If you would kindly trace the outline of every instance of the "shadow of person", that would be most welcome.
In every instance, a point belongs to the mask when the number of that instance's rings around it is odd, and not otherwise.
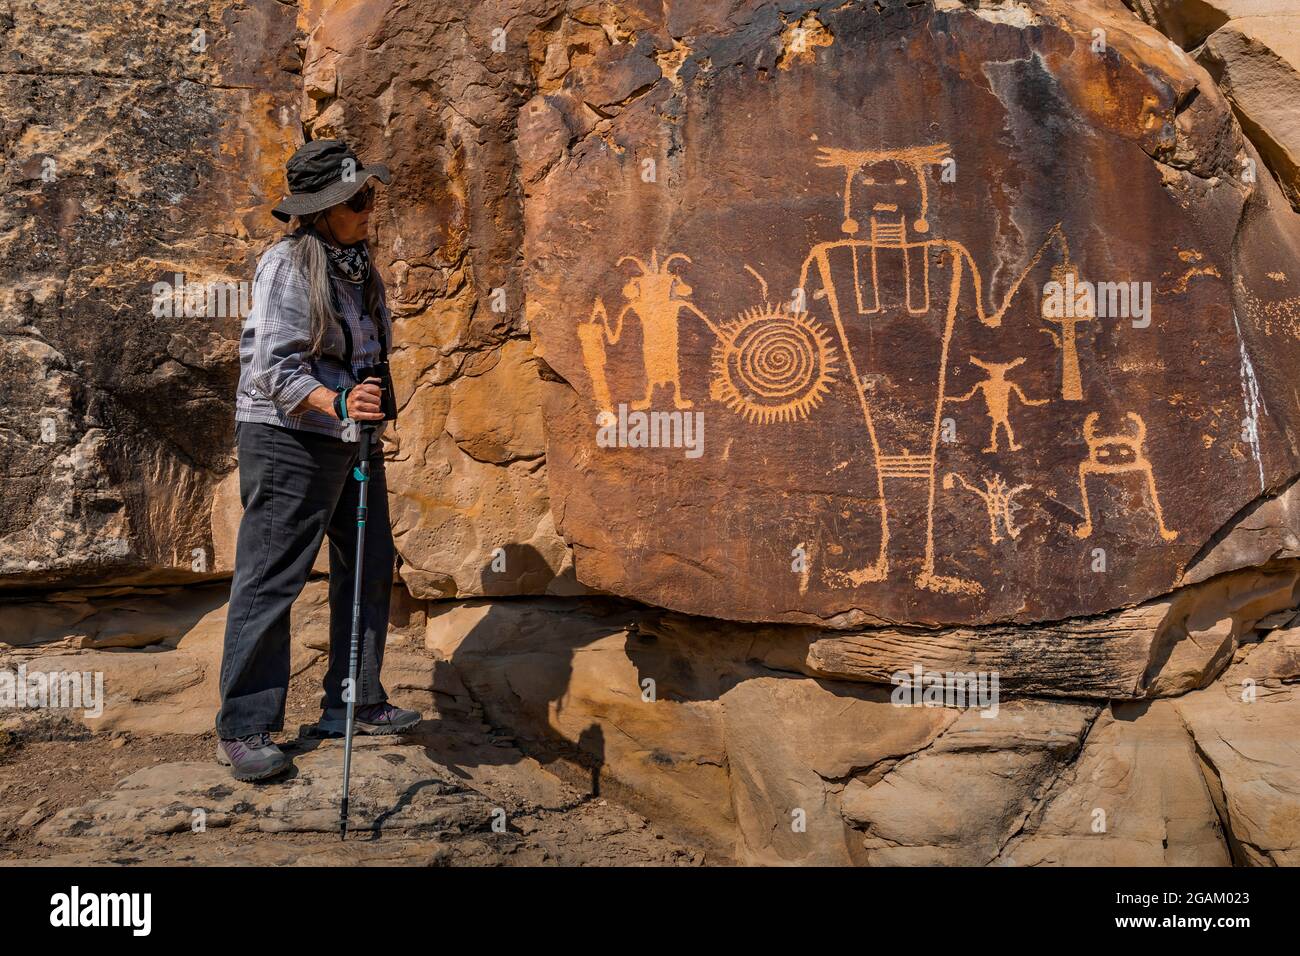
[[[710,763],[717,758],[657,737],[675,717],[673,711],[656,710],[655,701],[683,703],[716,700],[738,682],[754,675],[779,673],[750,660],[753,629],[676,614],[608,595],[588,594],[565,597],[537,593],[546,587],[566,589],[570,582],[553,578],[547,586],[538,581],[534,597],[511,600],[478,600],[429,607],[431,647],[450,661],[452,676],[480,706],[486,722],[518,740],[519,751],[541,763],[566,782],[595,794],[610,787],[610,727],[624,729],[615,744],[632,759],[647,761],[657,768],[692,768],[701,758]],[[505,565],[483,570],[483,590],[499,585],[503,575],[525,575],[544,561],[529,545],[515,545],[500,550]],[[498,748],[480,759],[501,763],[504,755]],[[430,753],[443,764],[452,754]],[[626,736],[645,733],[642,744]],[[580,654],[584,667],[574,669]]]
[[[454,731],[454,723],[441,735],[437,726],[424,728],[435,739],[423,740],[432,758],[447,767],[517,762],[526,755],[544,765],[567,764],[550,768],[572,785],[586,789],[588,777],[594,795],[605,760],[605,742],[600,728],[587,722],[580,731],[567,730],[565,708],[571,694],[582,691],[573,687],[573,657],[606,637],[625,631],[635,612],[622,606],[613,614],[604,614],[580,598],[542,598],[525,601],[475,601],[462,603],[445,613],[478,618],[456,642],[446,662],[450,671],[435,677],[435,696],[440,708],[446,696],[458,697],[458,688],[481,709],[481,718],[501,737],[514,738],[519,748],[498,746],[470,747]]]
[[[807,674],[809,643],[826,635],[818,628],[783,624],[749,624],[689,616],[599,593],[565,597],[542,595],[429,604],[428,647],[450,667],[436,682],[442,694],[463,694],[492,729],[510,737],[517,747],[464,746],[443,730],[425,743],[432,759],[479,781],[492,779],[493,765],[532,760],[571,787],[630,806],[694,843],[732,853],[738,834],[732,801],[734,780],[757,781],[755,794],[764,795],[762,817],[804,797],[804,777],[786,782],[784,768],[803,768],[803,750],[841,745],[818,740],[828,732],[834,739],[841,710],[891,706],[890,686],[820,679]],[[527,774],[500,776],[506,784],[526,779]],[[781,780],[764,780],[776,770]]]
[[[516,763],[528,757],[542,764],[571,786],[597,793],[606,758],[604,731],[592,722],[566,727],[565,706],[573,693],[574,655],[632,626],[639,608],[621,599],[573,595],[579,589],[570,570],[557,577],[542,554],[529,544],[508,544],[492,552],[479,575],[484,599],[429,604],[429,646],[441,659],[434,664],[434,696],[439,710],[461,708],[467,700],[481,717],[464,714],[462,722],[483,720],[496,732],[492,741],[457,732],[457,720],[425,721],[418,736],[432,759],[464,778],[469,768]],[[508,595],[516,600],[491,599]],[[505,746],[512,738],[519,746]]]
[[[480,590],[485,597],[504,596],[511,597],[572,592],[575,588],[562,588],[558,593],[553,584],[559,579],[543,555],[535,548],[529,544],[509,543],[494,549],[490,554],[488,561],[480,572]],[[564,577],[571,582],[573,578],[571,568]]]
[[[605,746],[603,730],[599,724],[593,722],[579,734],[578,747],[582,762],[586,764],[590,771],[590,795],[597,798],[600,794],[600,777],[604,764],[604,756]]]

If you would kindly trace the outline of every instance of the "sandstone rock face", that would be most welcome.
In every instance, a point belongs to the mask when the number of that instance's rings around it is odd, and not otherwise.
[[[21,66],[11,73],[8,216],[36,239],[7,258],[5,382],[37,382],[4,449],[9,533],[0,537],[0,585],[187,579],[228,572],[236,504],[228,433],[237,316],[153,316],[151,280],[247,279],[255,255],[276,230],[265,209],[282,187],[279,165],[299,134],[345,136],[402,171],[376,211],[376,249],[390,280],[400,327],[394,359],[404,415],[389,447],[402,580],[418,598],[610,590],[673,607],[733,617],[840,624],[1029,622],[1106,611],[1178,585],[1222,526],[1291,476],[1286,398],[1272,396],[1295,329],[1294,238],[1282,234],[1272,175],[1248,189],[1239,165],[1252,156],[1209,76],[1110,5],[1046,3],[993,10],[951,2],[779,13],[752,2],[721,10],[453,4],[442,21],[405,6],[373,0],[357,4],[241,6],[209,15],[202,38],[163,22],[127,39],[104,20],[66,50],[44,40],[23,11],[3,34]],[[596,445],[595,407],[649,399],[669,412],[680,383],[709,429],[701,457]],[[1152,326],[1136,330],[1126,316],[1043,317],[1045,281],[1152,279]],[[940,321],[944,376],[919,346],[889,364],[890,256],[922,292]],[[1179,36],[1198,45],[1227,24],[1281,19],[1268,5],[1223,3]],[[86,100],[72,145],[36,99],[36,76]],[[877,187],[910,193],[902,247],[875,211]],[[935,83],[947,91],[952,128],[910,128]],[[128,104],[163,83],[179,88],[188,105],[137,116]],[[830,294],[848,267],[858,321],[836,327]],[[660,286],[632,278],[652,260],[676,311],[631,305]],[[1055,102],[1065,146],[1047,148],[1034,118]],[[1186,449],[1205,485],[1170,479],[1167,460]],[[66,68],[74,61],[125,65],[120,82]],[[1213,481],[1234,489],[1209,509],[1187,507]],[[1007,420],[1000,425],[1002,384],[971,359],[1006,364]],[[867,150],[882,169],[850,171],[844,150]],[[1233,81],[1214,69],[1241,115],[1249,81]],[[812,375],[804,392],[752,376]],[[940,156],[883,154],[917,144],[949,147]],[[1189,314],[1202,325],[1168,336],[1173,317]],[[1002,123],[1007,147],[973,133]],[[896,59],[856,68],[881,45]],[[1091,95],[1113,65],[1114,95]],[[812,251],[826,242],[828,289]],[[1170,31],[1173,12],[1138,12]],[[668,374],[669,385],[647,383],[647,364]],[[865,281],[859,261],[870,250],[877,276]],[[634,236],[646,209],[656,237]],[[1169,237],[1164,246],[1141,241],[1141,228]],[[1079,41],[1105,28],[1104,51]],[[941,279],[962,271],[955,297]],[[900,87],[885,75],[928,77]]]
[[[1102,703],[1005,697],[997,707],[955,707],[915,702],[893,690],[790,675],[788,662],[769,652],[763,633],[672,616],[634,616],[588,605],[515,603],[508,605],[457,605],[429,619],[427,646],[450,664],[493,724],[510,726],[526,749],[559,757],[558,746],[578,754],[572,774],[670,819],[692,835],[728,848],[742,862],[771,865],[1294,865],[1296,840],[1293,683],[1300,670],[1300,631],[1281,628],[1241,646],[1217,682],[1172,700]]]
[[[1156,27],[1186,50],[1199,46],[1215,31],[1230,21],[1245,18],[1286,16],[1295,13],[1294,4],[1287,0],[1183,0],[1124,0],[1125,4],[1140,18]]]
[[[124,2],[16,7],[0,18],[2,168],[0,331],[0,397],[8,420],[0,446],[0,587],[134,580],[190,580],[211,574],[213,557],[208,523],[212,486],[228,471],[241,299],[217,285],[250,280],[253,257],[272,230],[268,207],[282,185],[282,163],[294,146],[294,9],[268,0],[231,4],[180,3],[161,16],[153,2]]]
[[[389,434],[391,507],[402,580],[417,598],[579,592],[567,546],[557,533],[547,494],[540,404],[541,374],[528,338],[517,261],[522,241],[522,216],[511,179],[517,160],[512,136],[520,85],[527,82],[528,50],[521,37],[548,14],[543,9],[523,11],[509,33],[521,40],[495,52],[492,30],[517,18],[514,3],[448,3],[447,18],[429,16],[426,7],[370,0],[325,8],[305,47],[301,113],[312,137],[344,136],[365,156],[382,156],[398,173],[375,210],[375,248],[387,273],[396,322],[393,367],[401,417]]]
[[[1219,816],[1224,821],[1233,861],[1239,865],[1300,865],[1300,812],[1295,725],[1300,705],[1294,686],[1300,674],[1300,637],[1295,630],[1281,630],[1251,648],[1211,689],[1176,701],[1178,712],[1195,741],[1202,769]]]
[[[876,865],[985,865],[993,861],[1009,835],[1017,831],[1023,819],[1041,797],[1041,789],[1076,756],[1096,712],[1091,708],[1027,701],[1003,708],[991,721],[975,710],[966,711],[927,752],[900,764],[882,780],[872,783],[853,781],[844,793],[843,816],[856,828],[863,829],[870,862]],[[954,780],[964,781],[960,792],[951,785]]]
[[[858,773],[881,775],[885,767],[926,747],[961,718],[955,710],[892,707],[887,689],[848,687],[842,684],[763,677],[742,682],[721,698],[727,762],[738,837],[747,862],[757,864],[843,865],[869,861],[858,840],[845,828],[842,801],[850,800]]]
[[[1233,105],[1242,126],[1293,206],[1300,210],[1300,129],[1293,111],[1286,106],[1295,100],[1300,82],[1300,10],[1286,0],[1124,0],[1133,11],[1191,53],[1209,71]]]
[[[384,3],[287,5],[268,2],[184,6],[185,16],[154,18],[148,1],[18,11],[0,23],[0,49],[14,66],[5,73],[4,233],[5,281],[0,297],[2,391],[14,425],[0,446],[5,518],[0,523],[0,588],[119,581],[172,582],[230,573],[239,507],[231,448],[237,336],[256,256],[283,229],[268,213],[283,190],[283,162],[303,136],[347,135],[365,156],[382,156],[401,173],[376,212],[378,258],[390,281],[399,328],[393,361],[403,406],[402,428],[392,431],[394,513],[405,581],[420,597],[581,591],[549,510],[536,391],[541,384],[527,337],[517,264],[522,216],[511,185],[513,118],[529,68],[529,45],[516,43],[507,57],[491,49],[491,25],[514,17],[509,4],[459,3],[464,36],[457,40],[419,10]],[[154,315],[157,282],[177,291],[178,308]]]
[[[13,672],[22,664],[31,672],[102,675],[102,713],[73,712],[91,729],[99,732],[172,733],[204,734],[212,730],[219,701],[219,678],[229,590],[221,585],[203,588],[166,590],[153,597],[124,595],[79,601],[66,600],[19,605],[5,609],[4,629],[0,631],[0,666]],[[326,582],[311,582],[295,605],[292,618],[291,673],[297,674],[328,652],[329,613]]]
[[[1230,853],[1192,742],[1172,703],[1158,702],[1149,705],[1122,705],[1102,713],[1091,726],[1087,748],[1068,771],[1060,775],[1018,835],[1004,846],[998,861],[1006,865],[1187,866],[1227,866]]]
[[[1295,337],[1271,333],[1245,298],[1279,308],[1295,277],[1259,285],[1238,266],[1233,247],[1243,217],[1294,249],[1295,216],[1239,174],[1249,151],[1208,74],[1153,32],[1108,5],[1038,2],[1001,9],[851,5],[782,21],[771,7],[735,13],[725,29],[674,46],[651,30],[631,50],[607,47],[525,108],[522,118],[529,312],[545,360],[569,385],[547,395],[548,468],[560,531],[574,543],[578,579],[595,587],[694,613],[745,619],[841,624],[1030,622],[1093,614],[1165,593],[1237,513],[1295,476],[1295,398],[1286,383],[1297,356]],[[1124,310],[1113,289],[1079,283],[1136,283],[1152,297]],[[1089,46],[1093,28],[1107,31],[1104,50]]]
[[[1292,204],[1300,209],[1300,120],[1284,104],[1293,103],[1300,92],[1300,11],[1293,11],[1287,16],[1264,16],[1232,21],[1214,32],[1197,55],[1231,100],[1243,124]]]
[[[1205,686],[1224,669],[1241,643],[1250,639],[1262,621],[1289,621],[1300,598],[1298,570],[1293,566],[1278,566],[1270,570],[1231,572],[1200,586],[1182,589],[1171,596],[1105,616],[1029,627],[1003,626],[946,629],[938,632],[915,629],[870,629],[859,632],[816,634],[808,645],[802,671],[821,676],[888,682],[894,674],[920,665],[924,670],[997,672],[1004,691],[1074,697],[1120,699],[1170,695]]]
[[[593,789],[640,798],[648,807],[684,819],[682,826],[721,845],[730,843],[735,819],[729,805],[724,739],[717,698],[725,687],[762,672],[736,655],[736,638],[723,632],[710,634],[717,646],[699,659],[689,652],[699,634],[656,630],[632,636],[628,630],[635,619],[627,610],[611,614],[567,602],[552,607],[519,601],[488,605],[455,605],[429,617],[425,646],[450,664],[482,706],[489,722],[530,740],[545,760],[572,760],[574,781],[587,780]]]

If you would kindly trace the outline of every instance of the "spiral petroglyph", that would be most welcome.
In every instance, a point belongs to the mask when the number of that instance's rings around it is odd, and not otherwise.
[[[746,311],[719,330],[719,341],[714,345],[711,396],[751,422],[795,421],[806,418],[826,394],[833,379],[836,353],[829,334],[805,313],[793,313],[770,304]]]

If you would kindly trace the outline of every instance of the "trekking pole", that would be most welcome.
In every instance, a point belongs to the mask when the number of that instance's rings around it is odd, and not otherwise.
[[[349,810],[350,770],[357,689],[357,678],[361,633],[362,578],[367,511],[368,485],[370,474],[370,452],[374,434],[374,427],[363,427],[361,431],[359,461],[352,474],[359,484],[359,494],[357,512],[357,530],[354,569],[354,597],[352,614],[346,704],[346,720],[342,794],[340,810],[340,831],[342,840],[346,840]]]

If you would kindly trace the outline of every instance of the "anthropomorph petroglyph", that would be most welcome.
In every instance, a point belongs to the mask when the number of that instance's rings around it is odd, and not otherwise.
[[[991,424],[990,443],[982,449],[986,452],[998,452],[998,429],[1004,430],[1010,451],[1021,450],[1023,446],[1016,442],[1010,420],[1011,395],[1015,395],[1026,406],[1039,406],[1047,404],[1047,399],[1029,399],[1020,387],[1006,378],[1007,372],[1023,363],[1025,359],[1019,358],[1007,363],[986,362],[972,356],[970,362],[988,373],[988,378],[978,383],[963,396],[947,398],[947,402],[960,403],[969,400],[981,392]]]
[[[1083,425],[1083,436],[1088,448],[1088,457],[1079,465],[1079,487],[1084,517],[1084,523],[1075,529],[1075,534],[1082,539],[1091,536],[1093,529],[1092,515],[1087,488],[1087,478],[1091,475],[1117,475],[1137,472],[1144,475],[1159,533],[1166,542],[1177,538],[1177,532],[1166,528],[1151,465],[1143,450],[1147,427],[1140,415],[1129,411],[1125,417],[1134,424],[1135,432],[1099,435],[1095,429],[1099,414],[1095,412],[1088,415]]]
[[[949,473],[944,477],[943,485],[946,490],[951,490],[956,482],[966,490],[980,497],[986,508],[989,520],[990,543],[996,544],[1005,539],[998,526],[1005,528],[1006,536],[1012,539],[1017,539],[1021,531],[1014,523],[1013,512],[1020,507],[1014,503],[1015,495],[1032,487],[1024,483],[1010,488],[999,474],[992,478],[983,480],[984,490],[973,486],[957,473]]]
[[[818,165],[844,170],[842,232],[848,237],[815,245],[802,264],[799,287],[807,291],[814,274],[821,287],[812,293],[810,307],[825,303],[838,334],[851,380],[863,386],[855,389],[873,455],[880,527],[878,554],[869,564],[852,570],[825,569],[824,578],[832,585],[850,587],[887,579],[890,571],[891,512],[911,505],[920,495],[925,532],[921,568],[914,581],[918,587],[946,593],[979,594],[983,589],[976,581],[936,573],[934,534],[936,462],[951,342],[960,301],[968,304],[979,324],[998,328],[1022,284],[1050,246],[1056,243],[1065,261],[1069,252],[1058,223],[1008,288],[997,308],[986,307],[981,273],[965,245],[953,239],[912,237],[930,233],[927,167],[943,163],[950,153],[946,142],[894,150],[819,149]],[[1002,427],[1015,446],[999,379],[991,378],[985,394],[995,429]],[[909,186],[920,193],[915,217],[905,212]],[[907,378],[890,375],[902,354],[910,365]],[[866,232],[854,209],[856,203],[870,203]]]
[[[621,335],[624,319],[630,312],[638,316],[642,326],[642,354],[646,385],[644,397],[631,405],[635,411],[651,408],[656,387],[672,387],[675,409],[693,408],[693,402],[682,397],[679,360],[680,314],[684,311],[694,314],[716,333],[718,328],[689,300],[694,290],[668,268],[677,259],[690,263],[690,258],[681,253],[672,253],[660,263],[656,251],[652,251],[649,266],[634,256],[623,256],[618,263],[632,262],[642,270],[624,285],[622,293],[627,302],[614,321],[610,321],[602,300],[597,297],[589,322],[579,328],[579,337],[586,366],[592,381],[597,402],[604,411],[609,409],[611,400],[605,377],[605,351],[602,336],[615,345]]]
[[[816,243],[802,261],[795,301],[789,305],[769,302],[766,282],[749,265],[744,267],[759,279],[763,303],[717,324],[692,300],[693,290],[669,265],[692,261],[681,253],[620,258],[640,268],[621,290],[626,302],[612,321],[598,297],[587,322],[579,323],[578,338],[597,404],[607,410],[613,403],[605,373],[607,345],[617,345],[627,316],[634,313],[641,321],[645,395],[632,408],[648,409],[658,388],[670,386],[677,409],[693,406],[681,388],[680,323],[683,313],[693,314],[714,333],[709,397],[756,425],[803,420],[831,395],[842,363],[851,388],[840,393],[862,411],[874,487],[863,488],[863,518],[878,522],[877,551],[863,564],[821,568],[822,579],[833,587],[855,587],[889,578],[892,552],[915,566],[915,586],[938,592],[973,595],[983,592],[978,581],[937,572],[935,548],[936,458],[944,404],[982,396],[991,424],[989,451],[999,451],[1001,430],[1010,451],[1020,450],[1012,426],[1012,393],[1025,406],[1043,405],[1006,377],[1023,359],[1002,363],[971,359],[989,375],[964,396],[945,397],[951,345],[959,311],[984,327],[997,328],[1032,270],[1054,245],[1067,266],[1070,252],[1059,224],[1053,227],[995,304],[986,303],[981,272],[961,241],[930,236],[928,169],[947,160],[949,145],[938,143],[893,150],[819,149],[817,165],[843,170],[842,238]],[[986,487],[994,535],[1015,537],[1010,497],[1020,490]],[[1058,344],[1063,354],[1063,398],[1080,391],[1073,322],[1061,324]],[[831,554],[861,554],[859,547],[828,549]]]

